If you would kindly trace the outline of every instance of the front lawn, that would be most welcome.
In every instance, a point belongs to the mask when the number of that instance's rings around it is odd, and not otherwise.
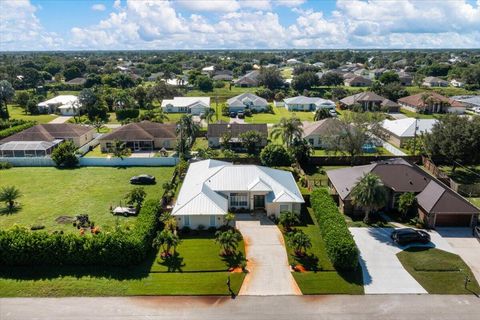
[[[377,151],[373,153],[363,153],[362,156],[383,156],[385,155],[387,156],[394,155],[383,147],[376,147]],[[336,155],[332,152],[328,153],[327,150],[323,149],[314,149],[312,155],[315,156],[321,156],[325,157],[330,156],[338,156],[339,154],[337,153]]]
[[[61,216],[73,216],[84,213],[88,214],[90,219],[103,230],[114,228],[117,223],[125,227],[134,223],[136,217],[115,217],[110,212],[110,206],[125,205],[124,195],[134,187],[129,182],[130,177],[144,173],[156,176],[157,185],[144,186],[148,198],[159,199],[163,194],[162,184],[171,178],[174,167],[138,167],[124,168],[102,167],[86,167],[70,170],[42,167],[17,167],[7,170],[0,171],[0,187],[14,185],[21,191],[22,195],[18,200],[21,206],[19,210],[11,214],[5,213],[4,204],[0,204],[0,228],[7,228],[17,225],[28,227],[35,225],[44,225],[47,231],[63,230],[64,231],[77,232],[70,222],[61,224],[54,220]]]
[[[437,114],[423,114],[410,111],[403,108],[401,108],[400,111],[402,113],[406,116],[410,118],[429,119],[435,119],[439,117],[439,115]]]
[[[396,255],[406,270],[431,294],[470,294],[473,292],[480,295],[480,288],[475,278],[470,269],[459,256],[448,252],[433,248],[417,247],[413,247],[405,250]],[[471,281],[465,290],[465,277],[467,274]]]
[[[294,116],[298,118],[302,121],[313,121],[314,113],[310,111],[303,111],[289,112],[286,108],[282,107],[273,107],[273,114],[269,113],[258,113],[254,114],[250,117],[245,117],[245,122],[250,123],[274,123],[274,124],[279,122],[281,118],[290,118]]]
[[[309,236],[312,246],[307,252],[306,257],[295,257],[293,250],[285,240],[289,263],[295,265],[301,265],[310,271],[302,272],[294,272],[293,275],[303,294],[363,294],[363,285],[361,269],[359,267],[357,271],[344,272],[340,272],[335,269],[327,255],[324,241],[321,236],[319,227],[313,216],[312,208],[303,208],[301,215],[301,223],[295,229],[300,230]],[[288,235],[283,236],[288,238]]]
[[[47,123],[53,120],[58,117],[57,115],[47,114],[34,115],[26,114],[22,108],[16,105],[8,105],[9,114],[11,119],[20,119],[30,121],[36,121],[38,125],[39,124],[42,124]]]

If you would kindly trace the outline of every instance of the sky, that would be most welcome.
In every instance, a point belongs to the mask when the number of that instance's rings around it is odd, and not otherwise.
[[[299,49],[390,48],[395,49],[418,48],[480,48],[480,0],[270,0],[104,0],[0,0],[0,51],[43,50],[122,50],[219,49]]]

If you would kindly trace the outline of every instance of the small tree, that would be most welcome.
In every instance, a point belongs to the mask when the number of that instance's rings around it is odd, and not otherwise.
[[[157,248],[159,247],[162,248],[162,256],[163,258],[167,258],[171,256],[170,252],[173,247],[174,251],[175,254],[177,246],[181,243],[181,240],[178,235],[168,230],[165,229],[160,232],[157,235],[153,241],[153,246]]]
[[[22,195],[19,189],[18,189],[14,186],[4,186],[0,191],[0,200],[1,202],[5,202],[7,206],[8,212],[12,212],[14,209],[16,204],[16,200]]]
[[[316,110],[314,116],[314,121],[318,121],[323,119],[330,118],[331,116],[328,109],[326,108],[320,108]]]
[[[27,106],[28,102],[30,99],[30,94],[26,91],[20,91],[22,92],[18,92],[15,99],[17,104],[24,110],[24,111],[26,115],[28,111]]]
[[[235,214],[231,212],[229,212],[224,216],[224,220],[225,226],[229,226],[231,222],[233,222],[235,219]]]
[[[112,147],[110,148],[109,152],[113,154],[113,156],[119,158],[123,160],[124,157],[128,157],[131,153],[131,151],[126,145],[126,143],[119,140],[115,140],[113,143]]]
[[[242,239],[242,235],[237,231],[232,229],[225,231],[217,231],[215,235],[216,237],[215,242],[219,244],[222,248],[221,255],[228,256],[234,254],[237,248],[239,243]]]
[[[146,195],[146,193],[143,187],[136,187],[129,191],[125,196],[126,202],[130,205],[135,205],[137,212],[139,211],[145,199]]]
[[[77,159],[76,152],[77,148],[75,144],[71,141],[67,141],[59,145],[52,153],[51,156],[52,160],[56,163],[57,167],[64,167],[69,168],[77,166],[78,162],[78,157]]]
[[[280,213],[279,219],[279,223],[283,226],[286,231],[290,231],[292,226],[296,224],[299,224],[300,222],[298,215],[298,214],[295,213],[290,211],[284,211]]]
[[[412,192],[407,192],[401,194],[398,199],[398,209],[400,213],[401,213],[403,218],[405,218],[412,212],[416,205],[416,197],[414,193]]]
[[[378,176],[372,173],[367,173],[360,179],[353,189],[351,194],[352,196],[352,203],[356,206],[363,208],[365,211],[364,223],[370,223],[370,213],[375,210],[377,210],[385,206],[387,202],[387,193],[385,187]]]
[[[274,144],[269,144],[261,151],[260,156],[261,163],[266,166],[289,166],[293,163],[291,156],[283,146]]]
[[[104,126],[106,122],[102,119],[98,117],[94,117],[96,118],[92,121],[89,121],[89,122],[92,126],[96,128],[97,132],[100,132],[101,129],[105,127]]]
[[[15,95],[15,91],[11,84],[6,80],[1,80],[0,83],[0,119],[9,119],[9,115],[8,108],[7,104],[13,99]]]
[[[252,155],[256,154],[258,149],[257,149],[260,144],[265,137],[264,135],[257,131],[253,130],[248,131],[240,134],[239,137],[241,141],[242,145],[247,151],[248,154]]]
[[[312,244],[310,239],[309,236],[302,231],[296,231],[288,236],[287,239],[288,244],[294,249],[294,254],[297,256],[304,256],[306,252],[306,250],[312,247]]]

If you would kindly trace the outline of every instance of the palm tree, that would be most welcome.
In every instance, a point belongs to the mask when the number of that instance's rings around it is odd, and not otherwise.
[[[210,108],[206,109],[202,117],[207,123],[207,125],[211,122],[212,122],[214,118],[218,118],[217,117],[215,110],[213,108]]]
[[[230,229],[231,230],[223,231],[217,231],[215,235],[216,237],[215,242],[219,244],[222,248],[222,250],[221,255],[228,256],[233,254],[236,250],[239,243],[242,239],[241,235],[238,231]]]
[[[352,203],[356,206],[363,208],[365,211],[364,223],[369,223],[370,217],[370,213],[375,210],[377,210],[385,206],[387,202],[387,191],[385,187],[378,176],[371,173],[367,173],[360,179],[353,189],[351,194],[352,196]]]
[[[301,139],[303,132],[302,123],[299,119],[294,116],[290,118],[282,118],[279,123],[275,124],[272,129],[271,135],[273,139],[282,138],[283,142],[289,148],[294,139]]]
[[[312,246],[309,236],[302,231],[297,231],[290,235],[287,239],[288,244],[292,247],[293,247],[295,255],[298,256],[303,256],[308,248],[311,248]]]
[[[316,110],[314,117],[314,121],[318,121],[323,119],[330,118],[331,116],[328,109],[324,108],[320,108]]]
[[[298,216],[299,215],[295,213],[290,211],[283,211],[285,212],[281,212],[279,218],[279,223],[284,227],[286,231],[290,231],[292,226],[299,223],[300,221]]]
[[[199,130],[199,128],[197,124],[193,121],[193,119],[192,115],[183,115],[177,123],[177,135],[180,135],[180,139],[184,138],[188,140],[190,146],[192,145]]]
[[[14,186],[5,186],[7,187],[3,187],[0,191],[0,200],[1,202],[5,202],[7,204],[8,212],[12,212],[15,208],[16,202],[15,200],[19,198],[22,195],[19,189],[18,189]]]
[[[156,247],[161,247],[163,252],[162,253],[162,257],[167,257],[171,256],[170,251],[172,247],[174,250],[174,254],[176,251],[176,247],[181,243],[181,239],[175,234],[169,230],[164,229],[164,230],[157,234],[156,238],[154,239],[153,244]]]

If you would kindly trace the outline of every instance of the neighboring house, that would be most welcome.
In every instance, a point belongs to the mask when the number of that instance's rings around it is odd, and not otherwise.
[[[59,95],[53,98],[39,103],[37,106],[40,113],[59,113],[65,116],[70,116],[77,115],[81,108],[79,101],[77,96],[71,95]]]
[[[425,133],[430,133],[433,126],[438,121],[435,119],[426,119],[404,118],[405,119],[393,120],[384,120],[382,123],[382,128],[389,135],[388,141],[392,144],[398,147],[403,147],[407,141],[415,137],[415,133],[418,136]]]
[[[336,129],[335,122],[339,121],[334,118],[327,118],[318,121],[312,122],[303,122],[303,132],[302,136],[312,147],[317,148],[322,148],[322,149],[326,148],[325,139],[324,137],[333,133]]]
[[[429,87],[448,87],[449,85],[448,81],[446,81],[437,77],[425,77],[423,80],[422,86],[423,85]]]
[[[399,106],[398,104],[375,93],[366,91],[368,92],[363,92],[350,96],[346,97],[338,102],[345,108],[351,108],[355,105],[358,104],[362,106],[364,110],[368,111],[373,110],[379,110],[386,109],[390,112],[399,112]]]
[[[164,112],[169,113],[189,113],[195,115],[199,115],[205,112],[210,106],[210,97],[175,97],[172,99],[163,99],[161,106]]]
[[[75,78],[65,82],[66,84],[73,85],[82,85],[82,86],[86,83],[86,79],[82,77],[79,77]]]
[[[212,79],[214,80],[221,81],[232,81],[233,79],[233,72],[230,70],[216,70],[213,75]]]
[[[378,68],[369,71],[369,78],[372,79],[378,79],[383,73],[387,71],[385,68]]]
[[[213,66],[209,66],[202,68],[202,69],[201,73],[209,76],[212,76],[215,71],[215,66],[211,65]]]
[[[432,92],[425,92],[405,97],[399,99],[398,102],[401,107],[413,112],[432,113],[445,113],[447,112],[452,113],[463,114],[466,108],[464,104],[460,102],[454,100],[443,96],[435,92],[431,91]]]
[[[209,124],[207,133],[208,143],[209,147],[215,148],[220,146],[223,141],[223,137],[228,133],[231,139],[230,142],[233,148],[242,148],[241,143],[239,136],[243,133],[250,131],[255,131],[263,135],[264,135],[264,139],[257,145],[258,148],[262,148],[266,146],[268,138],[268,133],[267,124],[251,124],[229,123],[217,123],[213,124]]]
[[[156,80],[161,79],[164,75],[164,73],[162,72],[155,72],[157,73],[152,73],[151,75],[147,77],[147,81],[158,81]]]
[[[291,211],[300,213],[301,206],[304,201],[291,172],[265,167],[253,165],[235,165],[231,163],[214,160],[205,160],[191,163],[183,182],[176,202],[171,214],[176,218],[179,227],[199,228],[199,226],[207,227],[218,227],[224,224],[224,217],[229,211],[242,212],[260,211],[265,213],[269,216],[279,217],[281,211]]]
[[[302,64],[302,62],[296,59],[292,58],[293,59],[288,59],[286,62],[287,65],[293,65]]]
[[[399,77],[400,83],[403,86],[411,86],[413,83],[413,76],[406,72],[402,71],[398,72],[397,73]]]
[[[72,141],[77,147],[81,147],[92,140],[95,130],[93,127],[84,125],[65,123],[61,124],[39,124],[12,135],[0,141],[0,157],[44,157],[50,155],[56,147],[65,141]]]
[[[284,106],[290,111],[311,111],[316,110],[321,108],[334,109],[336,105],[333,101],[324,99],[318,97],[314,97],[296,96],[297,97],[288,98],[284,99]]]
[[[460,103],[461,103],[467,107],[472,108],[480,107],[480,95],[468,95],[464,96],[455,96],[451,97],[451,99]]]
[[[234,80],[234,85],[238,87],[256,87],[260,84],[259,83],[258,79],[260,72],[259,70],[254,70],[241,77],[236,80]]]
[[[226,104],[230,112],[243,112],[247,107],[251,110],[262,111],[266,110],[268,106],[267,100],[256,95],[251,93],[244,93],[228,99]]]
[[[454,79],[450,81],[450,83],[453,87],[457,87],[462,88],[465,86],[465,83],[457,80],[455,79]]]
[[[453,226],[458,227],[467,227],[476,225],[480,210],[461,196],[416,166],[402,159],[397,158],[365,165],[327,171],[330,189],[332,193],[338,200],[340,211],[345,214],[353,214],[360,210],[353,206],[351,192],[361,178],[367,173],[376,174],[382,181],[388,191],[388,198],[387,209],[392,209],[401,194],[407,192],[415,193],[418,206],[418,215],[428,228]]]
[[[356,76],[349,78],[344,81],[344,85],[346,86],[355,87],[366,87],[371,85],[372,83],[373,82],[369,79],[362,76]]]

